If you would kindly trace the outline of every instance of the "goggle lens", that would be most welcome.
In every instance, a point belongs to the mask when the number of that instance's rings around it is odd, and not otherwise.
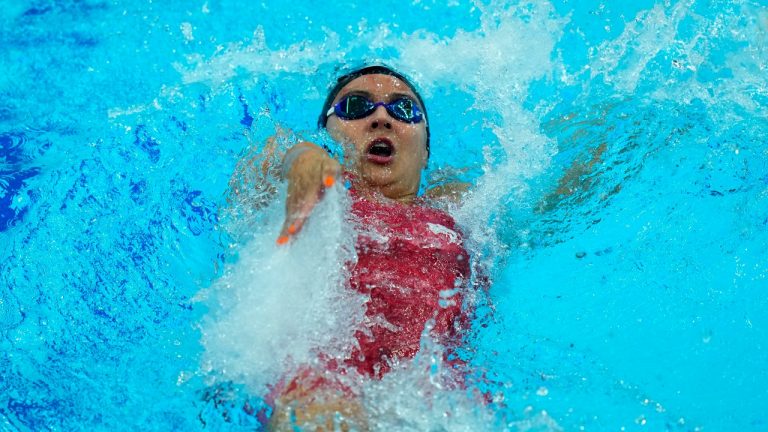
[[[389,103],[380,102],[376,103],[364,96],[358,95],[351,95],[344,98],[331,108],[327,114],[335,113],[339,117],[346,120],[354,120],[366,117],[373,113],[378,106],[384,106],[388,113],[394,118],[400,121],[408,123],[419,123],[422,119],[422,115],[418,107],[412,99],[405,97],[400,98]]]
[[[390,113],[397,118],[402,119],[410,119],[414,118],[415,113],[414,108],[415,106],[411,100],[403,98],[396,101],[388,107],[388,111],[391,107]]]
[[[340,113],[337,110],[337,115],[343,118],[352,119],[357,119],[365,117],[371,114],[375,109],[374,105],[371,101],[364,97],[358,96],[350,96],[341,100],[338,105]]]

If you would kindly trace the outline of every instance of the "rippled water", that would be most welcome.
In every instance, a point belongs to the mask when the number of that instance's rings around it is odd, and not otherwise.
[[[313,128],[327,87],[340,64],[352,65],[371,58],[384,60],[411,75],[422,87],[430,114],[433,145],[428,175],[433,183],[449,177],[472,181],[477,187],[455,215],[471,236],[474,256],[491,269],[490,310],[484,309],[464,355],[485,376],[475,386],[496,396],[494,405],[472,404],[449,392],[430,393],[437,411],[418,417],[398,375],[368,391],[374,399],[409,419],[414,430],[469,430],[473,426],[440,418],[440,408],[508,430],[760,430],[768,427],[767,347],[768,229],[768,86],[768,7],[756,1],[639,1],[626,6],[597,2],[383,2],[367,7],[351,2],[286,5],[275,0],[245,5],[223,0],[184,3],[40,0],[6,2],[0,12],[0,240],[0,430],[121,429],[125,424],[160,430],[257,430],[261,395],[244,380],[224,380],[207,366],[202,334],[218,300],[204,298],[230,269],[247,259],[248,239],[270,230],[274,214],[231,201],[230,181],[251,185],[236,164],[260,151],[266,138],[280,128],[307,138],[323,139]],[[403,379],[419,388],[421,381],[403,371]]]

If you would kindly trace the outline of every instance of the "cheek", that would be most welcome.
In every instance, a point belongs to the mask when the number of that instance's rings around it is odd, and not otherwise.
[[[359,127],[353,122],[340,122],[334,119],[334,122],[329,121],[327,125],[327,129],[331,137],[338,142],[342,144],[350,144],[356,142],[361,134]]]
[[[327,121],[326,129],[331,137],[333,139],[338,142],[342,143],[347,140],[346,138],[346,134],[343,129],[342,125],[334,118],[329,118],[328,123]]]
[[[413,143],[413,150],[415,154],[420,155],[417,159],[420,165],[425,166],[427,158],[426,143],[426,131],[422,128],[418,129],[415,129],[410,132],[410,137],[409,141]]]
[[[352,123],[341,123],[337,120],[333,123],[329,121],[326,128],[332,139],[341,145],[345,154],[349,156],[357,152],[362,152],[361,148],[359,148],[365,144],[357,144],[361,140],[357,138],[360,134]]]

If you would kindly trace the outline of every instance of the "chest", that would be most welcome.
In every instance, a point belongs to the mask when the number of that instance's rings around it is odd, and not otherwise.
[[[358,256],[356,272],[359,277],[367,281],[380,280],[396,281],[398,285],[421,286],[425,288],[430,285],[435,285],[435,289],[450,288],[456,278],[463,279],[469,273],[468,255],[464,248],[461,233],[456,229],[454,221],[448,214],[435,209],[402,205],[386,206],[375,203],[362,202],[355,205],[353,209],[358,225],[358,237],[356,245]]]

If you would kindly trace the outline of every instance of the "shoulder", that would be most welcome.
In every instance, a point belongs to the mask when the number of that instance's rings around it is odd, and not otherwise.
[[[449,183],[436,186],[427,190],[423,196],[427,201],[442,201],[454,204],[460,204],[463,197],[470,188],[471,184],[455,182],[456,183]]]

